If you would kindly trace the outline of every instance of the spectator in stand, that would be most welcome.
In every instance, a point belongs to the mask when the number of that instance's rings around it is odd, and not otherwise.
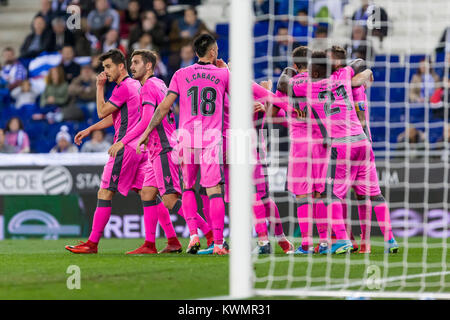
[[[87,109],[89,113],[93,113],[96,109],[96,75],[95,75],[91,65],[84,65],[81,70],[81,74],[73,80],[68,89],[69,95],[71,102],[83,109]]]
[[[65,76],[65,80],[70,84],[72,80],[80,75],[81,68],[79,64],[74,61],[75,54],[74,50],[72,46],[64,46],[61,51],[62,57],[61,65],[63,68]]]
[[[3,129],[1,127],[0,129],[0,153],[14,153],[14,147],[10,146],[11,145],[6,144],[5,133]]]
[[[91,140],[88,141],[83,144],[81,148],[81,152],[91,153],[96,152],[107,152],[111,145],[108,141],[105,140],[105,132],[102,130],[96,130],[91,133]]]
[[[87,18],[88,14],[92,11],[95,10],[95,0],[86,0],[88,1],[82,0],[72,0],[72,5],[78,5],[76,6],[80,7],[81,17],[83,18]]]
[[[325,50],[329,48],[329,44],[330,40],[328,38],[328,25],[321,25],[316,29],[314,37],[311,42],[309,46],[310,46],[311,50]]]
[[[150,50],[159,51],[159,49],[158,47],[154,45],[152,37],[150,33],[143,33],[139,39],[139,41],[133,44],[132,49],[132,51],[137,50],[143,49]]]
[[[186,44],[181,48],[180,55],[180,63],[177,65],[173,66],[169,66],[170,72],[170,77],[179,69],[184,68],[193,64],[196,62],[196,56],[194,52],[193,48],[191,44]]]
[[[0,76],[7,84],[8,89],[11,90],[21,85],[21,84],[27,77],[27,72],[25,68],[19,61],[16,56],[13,47],[5,47],[2,53],[3,66],[1,69]]]
[[[53,19],[54,18],[56,17],[56,14],[52,11],[51,0],[41,0],[40,3],[40,11],[35,15],[37,16],[41,16],[45,19],[47,26],[50,26]]]
[[[96,9],[90,12],[87,18],[89,28],[90,32],[96,36],[99,40],[108,30],[113,29],[119,31],[120,22],[120,18],[118,12],[110,7],[108,0],[96,0]]]
[[[435,89],[436,84],[440,81],[439,77],[432,67],[431,60],[430,58],[420,60],[418,69],[411,79],[409,91],[409,101],[413,103],[422,103],[429,100],[433,93]]]
[[[53,32],[47,28],[45,20],[42,16],[36,16],[33,20],[32,31],[26,38],[20,49],[21,58],[34,58],[40,54],[45,51],[50,52],[54,50],[55,38]]]
[[[397,138],[397,151],[405,151],[405,155],[399,155],[400,158],[404,158],[406,156],[411,159],[415,159],[420,158],[423,153],[423,150],[425,150],[425,133],[417,129],[411,124],[408,124],[404,132],[400,133]]]
[[[71,135],[69,134],[67,126],[63,125],[60,129],[56,136],[56,144],[50,151],[50,153],[78,153],[79,151],[77,147],[73,144],[72,143]]]
[[[29,81],[30,80],[24,80],[21,84],[21,85],[12,90],[11,93],[12,98],[15,99],[15,107],[16,109],[20,109],[25,106],[31,106],[36,107],[36,101],[39,95],[39,93],[34,90],[31,85]]]
[[[437,118],[442,119],[450,117],[450,114],[446,115],[445,112],[450,104],[450,68],[444,75],[442,81],[435,83],[436,88],[430,98],[430,107],[432,110],[433,116]],[[447,60],[450,65],[450,52],[447,55]]]
[[[181,59],[180,67],[178,68],[184,68],[189,66],[195,63],[196,61],[195,54],[193,48],[191,44],[187,44],[187,45],[182,46],[180,55]]]
[[[287,67],[287,61],[289,46],[291,46],[291,48],[295,48],[296,46],[292,37],[288,33],[288,28],[285,26],[280,26],[276,35],[273,47],[274,67],[274,73],[278,75],[281,74],[282,70]]]
[[[55,36],[55,45],[54,49],[57,51],[61,50],[64,46],[74,46],[75,44],[75,38],[73,33],[66,28],[66,20],[62,17],[57,17],[53,19],[51,23],[53,32]]]
[[[128,4],[127,9],[121,13],[120,28],[120,36],[123,40],[129,37],[130,31],[132,28],[139,24],[141,20],[140,11],[140,5],[138,0],[130,0]]]
[[[46,87],[44,91],[41,95],[41,99],[40,103],[41,109],[54,109],[57,107],[64,107],[68,100],[68,84],[65,80],[64,69],[60,66],[56,66],[58,67],[51,68],[46,78]]]
[[[114,9],[118,10],[119,11],[125,11],[127,9],[129,2],[134,1],[132,0],[110,0],[110,2]]]
[[[156,15],[157,19],[157,21],[161,23],[164,28],[165,32],[165,34],[170,34],[174,19],[173,15],[169,14],[167,10],[167,5],[165,0],[153,0],[153,8],[152,8]],[[145,0],[146,3],[150,2],[147,0]]]
[[[360,58],[369,61],[373,61],[374,57],[374,53],[373,48],[371,42],[367,38],[367,28],[363,26],[359,25],[353,25],[352,32],[351,43],[348,45],[346,47],[347,54],[349,59],[355,59]]]
[[[162,61],[160,55],[156,52],[152,52],[156,55],[157,61],[156,59],[156,64],[154,70],[154,75],[159,78],[161,79],[168,85],[170,81],[170,79],[167,67],[166,66]]]
[[[294,21],[293,30],[293,36],[297,38],[296,41],[301,45],[307,45],[308,43],[308,36],[311,37],[315,36],[314,35],[314,29],[315,28],[311,27],[311,34],[308,34],[309,24],[309,18],[307,9],[300,9],[297,13],[296,20]]]
[[[102,40],[98,42],[97,47],[97,51],[101,53],[104,53],[112,49],[118,49],[126,56],[127,56],[127,52],[125,47],[120,43],[120,40],[118,31],[114,29],[110,29],[105,35]]]
[[[179,55],[180,50],[183,45],[191,43],[194,38],[199,35],[203,32],[211,33],[206,26],[197,16],[197,10],[193,7],[188,7],[184,12],[184,18],[173,21],[172,29],[170,33],[169,38],[171,43],[170,48],[171,52]]]
[[[5,134],[5,143],[13,148],[13,153],[30,153],[30,145],[29,138],[27,134],[24,130],[24,126],[22,121],[17,117],[13,117],[6,123]]]
[[[138,42],[141,37],[143,33],[149,33],[152,38],[152,43],[159,48],[164,52],[168,51],[168,46],[166,45],[169,41],[168,40],[168,36],[165,34],[164,25],[158,22],[156,15],[153,11],[145,11],[142,15],[142,20],[135,26],[131,29],[129,37],[128,49],[130,54],[132,53],[133,49],[133,45]]]
[[[96,48],[98,41],[97,37],[90,33],[86,18],[85,20],[83,17],[81,20],[81,29],[74,30],[75,44],[75,48],[76,56],[90,56]]]
[[[65,17],[67,16],[67,8],[71,3],[73,1],[69,0],[52,0],[51,2],[51,6],[52,10],[56,16]]]
[[[372,1],[368,0],[361,0],[362,6],[353,14],[352,19],[353,25],[357,25],[362,26],[365,28],[369,28],[369,34],[377,37],[381,40],[379,41],[382,42],[383,38],[387,36],[388,32],[388,16],[386,12],[383,8],[376,5]]]

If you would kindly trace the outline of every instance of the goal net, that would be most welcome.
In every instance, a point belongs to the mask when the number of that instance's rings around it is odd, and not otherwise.
[[[242,57],[233,48],[233,44],[243,50],[247,40],[254,43],[250,64],[253,68],[254,81],[272,80],[275,89],[282,69],[293,64],[291,55],[296,46],[305,45],[314,50],[324,50],[335,44],[346,48],[348,62],[362,57],[373,72],[374,81],[366,91],[368,102],[368,120],[380,187],[389,209],[392,231],[399,246],[398,254],[385,254],[385,241],[375,214],[371,208],[370,239],[371,253],[331,254],[284,254],[278,245],[270,223],[269,231],[272,250],[271,254],[252,254],[251,261],[238,255],[245,254],[245,250],[236,250],[238,233],[233,240],[233,226],[239,225],[237,212],[234,217],[231,203],[231,232],[232,252],[230,279],[232,296],[238,297],[240,283],[247,294],[263,296],[329,297],[355,299],[360,298],[410,298],[417,299],[450,298],[450,277],[448,247],[450,237],[449,190],[449,154],[450,128],[448,124],[450,47],[450,2],[445,0],[426,1],[414,0],[380,1],[340,0],[307,1],[285,0],[252,1],[246,13],[253,32],[253,39],[245,39],[246,32],[233,32],[233,28],[242,27],[242,22],[234,18],[236,7],[230,6],[230,55],[233,60],[232,82],[245,75],[235,66]],[[285,189],[290,145],[288,129],[273,119],[266,123],[267,172],[271,197],[278,207],[285,234],[297,249],[302,242],[297,215],[298,200]],[[355,192],[351,189],[346,196],[346,222],[355,237],[355,242],[360,246],[361,229]],[[233,178],[230,191],[240,193],[232,199],[253,199],[253,189],[234,191]],[[236,279],[239,269],[251,271],[251,282],[249,292],[245,279]],[[316,246],[319,240],[315,223],[313,229],[313,241]],[[237,110],[237,100],[231,100],[231,114]],[[244,169],[232,164],[231,171],[237,173]],[[231,128],[239,129],[237,121],[232,119]],[[252,246],[258,242],[253,229]],[[247,202],[243,211],[250,211]],[[245,232],[247,224],[238,232]],[[249,88],[249,82],[240,83]]]

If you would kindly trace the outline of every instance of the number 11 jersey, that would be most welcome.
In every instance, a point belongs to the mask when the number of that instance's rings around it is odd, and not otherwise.
[[[177,94],[179,97],[179,123],[178,136],[179,142],[183,147],[198,148],[207,148],[212,147],[222,141],[224,114],[224,100],[226,95],[229,91],[229,70],[226,68],[219,68],[212,64],[199,62],[191,66],[178,70],[173,76],[170,83],[168,92]]]
[[[313,82],[307,79],[301,79],[293,82],[293,90],[296,96],[301,97],[307,97],[308,104],[311,106],[312,115],[316,120],[320,126],[324,126],[329,137],[334,138],[343,138],[353,136],[357,136],[364,133],[356,113],[353,100],[351,82],[354,72],[352,68],[350,66],[340,69],[332,74],[329,78]]]

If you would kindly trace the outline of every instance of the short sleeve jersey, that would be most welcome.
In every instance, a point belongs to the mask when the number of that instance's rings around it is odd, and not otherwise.
[[[114,143],[119,141],[139,122],[140,116],[140,94],[141,86],[139,82],[127,76],[120,84],[116,85],[108,101],[118,109],[112,113],[113,125],[115,130]]]
[[[148,143],[149,157],[151,159],[160,154],[163,154],[171,151],[176,143],[176,138],[174,134],[176,127],[175,118],[171,109],[168,115],[163,120],[150,134]],[[151,76],[142,87],[141,92],[142,108],[150,108],[151,112],[150,113],[152,118],[157,107],[164,99],[167,93],[167,88],[164,82],[154,76]]]
[[[222,141],[222,136],[224,128],[224,102],[226,94],[229,92],[229,70],[226,68],[219,68],[213,65],[200,62],[185,68],[178,70],[174,75],[170,83],[168,92],[177,94],[179,98],[180,111],[178,136],[180,144],[186,147],[197,148],[205,148],[210,147]]]
[[[340,68],[328,78],[317,81],[308,80],[295,82],[293,86],[293,92],[298,97],[307,97],[307,101],[311,108],[311,116],[314,117],[319,125],[323,125],[327,132],[327,135],[332,138],[340,138],[358,135],[364,132],[363,131],[353,105],[353,100],[351,83],[351,79],[354,75],[354,70],[350,67]]]

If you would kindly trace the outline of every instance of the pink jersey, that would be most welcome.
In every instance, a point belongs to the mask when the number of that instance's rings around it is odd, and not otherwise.
[[[369,123],[368,100],[365,92],[365,88],[364,86],[360,86],[360,87],[353,88],[352,92],[353,96],[354,104],[356,112],[357,111],[364,111],[366,124],[366,136],[367,134],[369,139],[371,142],[371,135]]]
[[[356,113],[353,106],[353,100],[351,83],[351,79],[354,75],[354,70],[350,67],[340,68],[328,78],[314,82],[306,79],[300,79],[293,82],[293,88],[294,94],[298,97],[307,97],[312,109],[312,113],[311,117],[314,117],[319,125],[324,127],[329,137],[334,138],[341,138],[360,135],[363,131]]]
[[[311,111],[307,107],[306,99],[298,98],[294,96],[290,101],[290,106],[294,109],[306,111],[308,115],[306,119],[297,119],[297,112],[289,112],[291,118],[289,122],[290,126],[290,131],[291,139],[295,140],[299,139],[303,141],[304,140],[300,138],[307,138],[311,143],[313,138],[316,142],[322,142],[323,138],[325,138],[325,132],[322,132],[320,127],[316,121],[312,121],[314,118],[314,114],[310,115]],[[295,86],[293,85],[302,81],[308,81],[308,72],[303,72],[296,75],[290,79],[290,87]],[[276,91],[278,96],[285,95],[278,91]]]
[[[224,100],[229,90],[229,70],[226,68],[219,68],[213,65],[199,62],[191,66],[178,70],[173,76],[169,86],[169,92],[176,93],[179,97],[180,110],[179,127],[179,136],[180,142],[184,147],[199,148],[207,148],[221,142],[223,131],[224,105]]]
[[[127,76],[121,83],[114,88],[111,96],[108,102],[112,103],[118,109],[112,113],[113,125],[115,130],[114,143],[123,139],[127,133],[133,129],[139,121],[140,117],[140,90],[141,86],[139,82]]]
[[[176,138],[174,134],[176,127],[175,119],[172,110],[169,113],[157,127],[150,133],[148,145],[149,155],[149,159],[153,159],[160,154],[163,154],[171,151],[176,143]],[[159,104],[164,100],[167,92],[167,88],[165,84],[162,80],[152,76],[145,83],[141,90],[142,108],[150,108],[150,120],[153,116],[154,112]]]

